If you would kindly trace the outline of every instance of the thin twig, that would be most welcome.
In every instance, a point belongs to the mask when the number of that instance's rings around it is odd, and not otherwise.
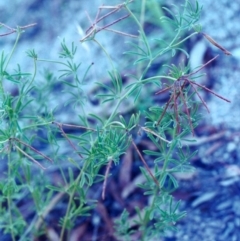
[[[67,124],[54,121],[53,120],[52,124],[60,125],[68,127],[72,127],[78,129],[83,129],[87,130],[96,131],[95,129],[79,125]]]
[[[179,91],[180,91],[180,96],[182,100],[187,113],[187,115],[191,129],[193,135],[194,137],[194,130],[191,119],[187,104],[183,93],[181,89],[181,87]]]
[[[66,133],[64,131],[62,127],[62,124],[57,122],[52,122],[52,123],[57,125],[59,128],[62,134],[67,140],[72,147],[81,158],[84,158],[82,156],[78,151],[72,142],[68,137]]]
[[[231,103],[231,101],[219,95],[206,87],[195,82],[189,80],[189,82],[202,88],[208,91],[216,96],[221,99],[226,101],[227,102]]]
[[[107,28],[125,19],[129,17],[131,15],[129,14],[128,14],[124,16],[120,18],[119,18],[111,23],[104,26],[98,29],[96,32],[98,32],[102,31],[102,30]]]
[[[45,208],[41,215],[36,222],[35,226],[35,230],[38,231],[39,231],[40,228],[46,217],[56,206],[56,205],[66,193],[67,192],[60,192],[58,193],[53,197],[49,203]],[[66,187],[65,189],[67,189]]]
[[[123,7],[126,5],[124,4],[118,4],[120,5],[112,6],[105,6],[99,7],[95,20],[91,25],[86,31],[86,36],[81,39],[80,42],[83,42],[90,37],[94,37],[96,33],[101,32],[99,31],[105,30],[117,33],[118,34],[125,35],[125,36],[137,38],[137,36],[129,34],[115,30],[109,29],[107,28],[125,19],[131,15],[129,14],[119,18],[111,23],[99,28],[97,28],[97,23],[108,17],[118,11]],[[113,9],[113,10],[98,18],[102,9]],[[87,15],[88,16],[90,23],[91,21],[91,20],[88,14]]]
[[[136,35],[134,35],[123,32],[111,29],[106,29],[104,30],[112,32],[122,35],[127,36],[133,38],[138,38],[138,36]]]
[[[177,124],[177,131],[179,134],[180,130],[180,125],[178,111],[178,105],[177,101],[178,97],[178,93],[176,96],[176,92],[175,87],[173,93],[173,97],[174,105],[173,103],[174,107],[174,111],[175,117]]]
[[[160,139],[165,142],[169,143],[169,144],[172,142],[165,139],[150,129],[146,127],[142,127],[140,128],[147,132],[152,134]]]
[[[231,53],[219,44],[212,38],[208,35],[204,33],[201,34],[210,42],[215,46],[224,52],[224,54],[229,55],[233,55]]]
[[[102,195],[102,199],[105,200],[105,194],[106,190],[107,182],[108,175],[112,164],[113,160],[111,159],[108,164],[106,169],[104,179],[103,186]]]
[[[162,120],[162,119],[164,116],[167,110],[167,109],[173,98],[173,96],[172,94],[166,105],[164,109],[164,110],[159,118],[158,122],[157,120],[157,125],[159,125]]]
[[[217,58],[220,56],[218,55],[215,56],[215,57],[211,59],[207,62],[204,64],[199,68],[197,70],[186,75],[184,75],[179,79],[186,79],[186,78],[191,76],[199,72],[200,71],[212,62]]]
[[[192,133],[194,134],[193,130],[192,121],[191,122],[189,111],[183,94],[183,90],[187,83],[193,88],[195,92],[206,108],[208,112],[210,112],[205,102],[198,92],[194,85],[195,85],[213,94],[219,98],[228,102],[230,102],[229,100],[219,95],[206,87],[191,80],[188,78],[190,77],[202,70],[202,69],[208,65],[217,58],[219,57],[219,54],[204,64],[195,71],[185,75],[183,75],[175,81],[172,85],[157,92],[154,94],[160,94],[170,89],[172,89],[172,93],[170,98],[167,103],[157,123],[158,124],[160,123],[167,110],[169,106],[170,105],[170,107],[174,107],[175,118],[177,123],[177,128],[179,132],[179,124],[178,105],[178,101],[179,95],[182,100],[184,106],[185,106],[187,114],[191,127]],[[179,91],[176,93],[177,88],[175,84],[180,83]],[[181,84],[182,79],[184,81],[182,85]]]
[[[80,38],[80,42],[83,42],[87,39],[92,35],[95,36],[96,32],[96,30],[94,27],[86,36],[81,39]]]
[[[25,152],[15,144],[14,143],[15,148],[19,150],[17,151],[21,151],[20,152],[31,160],[42,169],[44,170],[47,168],[44,167],[36,160]]]
[[[9,32],[4,34],[0,34],[0,37],[12,34],[12,33],[17,32],[17,29],[12,28],[0,22],[0,26],[1,25],[5,27],[10,30],[12,31]],[[23,26],[22,26],[17,27],[21,29],[21,30],[31,27],[35,26],[37,23],[32,23],[34,24],[31,24]]]
[[[86,30],[86,34],[87,34],[89,30],[95,26],[95,25],[94,21],[93,23],[87,11],[85,11],[86,14],[88,19],[91,24],[91,27],[90,25],[89,29]],[[98,15],[98,14],[97,13],[97,15]]]
[[[154,181],[157,186],[159,186],[159,182],[158,181],[154,176],[151,171],[143,157],[138,148],[133,140],[131,140],[132,144],[137,152],[140,158],[148,172]]]
[[[174,86],[172,85],[170,86],[165,88],[155,93],[155,95],[158,95],[172,88]]]
[[[197,89],[195,87],[191,82],[189,82],[197,95],[198,95],[199,98],[202,102],[206,109],[207,109],[208,113],[210,113],[210,112],[206,103],[202,98],[200,94],[199,94]]]
[[[50,158],[39,151],[30,145],[24,142],[19,139],[14,137],[15,138],[11,138],[11,139],[16,141],[22,144],[32,150],[40,155],[52,163],[54,162],[50,159]]]
[[[90,31],[91,33],[94,28],[95,30],[96,25],[96,20],[93,22],[92,21],[87,11],[85,11],[86,14],[88,19],[91,24],[91,26],[87,29],[85,33],[88,34]],[[101,10],[98,10],[96,17],[97,18],[98,14],[99,16],[99,11]]]
[[[117,9],[115,9],[113,10],[99,18],[98,20],[96,17],[95,23],[97,23],[104,19],[105,18],[109,16],[119,10]],[[101,9],[100,7],[99,9]]]
[[[125,4],[124,2],[123,4],[119,4],[114,6],[101,6],[98,8],[103,9],[114,9],[119,10],[126,5]],[[130,3],[134,0],[131,0],[127,3]]]
[[[94,20],[95,24],[96,24],[99,16],[101,12],[101,8],[98,8],[98,9],[97,13],[95,17],[95,22]]]
[[[14,29],[5,24],[0,22],[0,26],[1,25],[10,30],[14,30]]]

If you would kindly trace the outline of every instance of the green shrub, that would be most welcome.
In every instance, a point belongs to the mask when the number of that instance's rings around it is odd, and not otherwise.
[[[17,37],[11,52],[7,55],[2,51],[0,61],[0,84],[1,118],[0,141],[2,162],[7,162],[7,171],[1,175],[0,186],[0,227],[3,232],[11,234],[12,240],[30,240],[34,237],[46,234],[47,223],[46,218],[58,203],[67,199],[68,204],[59,221],[59,240],[68,240],[69,232],[75,225],[76,218],[92,215],[98,201],[89,194],[90,188],[98,182],[102,185],[102,198],[105,199],[108,178],[111,174],[111,166],[121,165],[121,159],[131,145],[134,149],[143,165],[140,170],[146,182],[137,184],[149,198],[149,203],[141,210],[137,207],[134,223],[139,229],[131,229],[130,214],[124,209],[121,216],[115,223],[115,231],[113,235],[121,240],[132,240],[132,236],[135,232],[139,233],[140,240],[147,240],[152,237],[160,237],[167,229],[175,229],[176,222],[187,214],[178,210],[180,202],[175,202],[171,193],[179,186],[174,174],[178,172],[188,172],[192,170],[189,160],[196,154],[190,151],[187,145],[182,144],[190,134],[194,135],[194,131],[201,117],[197,110],[201,104],[208,109],[198,90],[203,89],[226,101],[229,101],[198,83],[198,72],[218,57],[218,55],[192,72],[185,60],[178,65],[173,64],[174,57],[181,52],[188,61],[188,54],[184,49],[184,42],[195,35],[200,34],[226,54],[231,54],[206,34],[201,32],[201,27],[198,22],[201,10],[197,1],[193,4],[188,1],[180,8],[160,8],[156,1],[145,1],[139,2],[129,0],[116,6],[102,6],[94,23],[90,26],[81,42],[90,41],[99,45],[112,69],[107,73],[111,83],[96,82],[98,92],[96,96],[101,102],[102,114],[90,113],[86,108],[89,99],[84,90],[92,64],[84,71],[75,59],[78,43],[67,44],[64,39],[61,44],[62,50],[59,55],[59,61],[41,59],[33,49],[26,52],[33,62],[33,73],[25,73],[19,65],[15,71],[8,68],[21,34],[34,24],[14,29],[2,24],[2,29],[10,28],[10,33],[16,33]],[[114,63],[106,48],[103,47],[96,37],[98,33],[123,22],[127,21],[139,32],[128,33],[111,29],[115,33],[123,35],[129,39],[128,49],[122,57],[131,70],[126,65],[126,70]],[[50,108],[51,95],[57,83],[62,83],[62,93],[66,93],[65,106],[71,110],[70,120],[77,120],[79,123],[62,123],[57,120],[56,113],[59,107]],[[145,134],[156,150],[140,150],[136,142],[137,136]],[[167,91],[171,94],[167,102],[162,107],[155,102],[155,96]],[[39,81],[36,77],[41,61],[53,66],[44,72],[44,78]],[[34,213],[32,221],[27,220],[19,204],[23,200],[31,204],[26,212]],[[145,32],[144,24],[153,24],[159,32],[152,40]],[[103,19],[107,21],[109,16],[113,16],[120,11],[126,14],[103,27],[97,27]],[[46,170],[54,167],[61,175],[61,181],[55,182]],[[12,82],[18,93],[14,95],[6,90],[5,85],[8,81]],[[37,149],[41,144],[47,146],[47,151]],[[159,65],[157,72],[151,71],[155,63]],[[77,130],[72,134],[67,133],[66,128]],[[151,166],[146,160],[147,155],[153,160]],[[110,14],[100,15],[102,10],[108,10]],[[130,80],[126,84],[123,80],[124,75]],[[151,12],[153,17],[149,19],[150,13],[146,15],[147,10]],[[110,115],[106,114],[106,109],[110,110]],[[5,38],[9,33],[0,35]],[[105,172],[101,174],[104,167]],[[164,74],[168,70],[168,74]]]

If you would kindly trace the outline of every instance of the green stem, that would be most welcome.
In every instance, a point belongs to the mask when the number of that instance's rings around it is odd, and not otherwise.
[[[108,53],[104,47],[95,39],[92,40],[103,50],[103,51],[107,57],[110,63],[110,66],[111,64],[113,71],[115,68],[113,62],[113,61]]]
[[[143,29],[143,27],[136,17],[132,12],[126,4],[125,6],[126,10],[130,13],[132,17],[139,27],[141,35],[143,38],[143,40],[146,46],[148,54],[150,58],[151,60],[152,58],[152,56],[151,49],[148,43],[147,38]]]
[[[161,181],[162,179],[164,174],[166,173],[169,161],[170,156],[172,152],[172,144],[168,150],[166,155],[165,158],[164,163],[159,180]],[[149,209],[150,211],[154,210],[154,206],[156,202],[157,196],[161,190],[161,188],[160,186],[156,186],[154,191],[154,195],[150,206]],[[148,215],[147,217],[145,212],[144,223],[142,225],[143,230],[142,233],[143,234],[141,240],[145,241],[145,237],[146,231],[144,230],[147,230],[147,225],[148,225],[150,221],[149,216]],[[174,128],[173,133],[173,137],[172,139],[174,140],[176,136],[177,130],[177,128]],[[166,145],[166,143],[163,143],[163,145]]]
[[[146,0],[142,0],[141,8],[140,19],[140,24],[142,29],[144,29],[145,16]],[[141,72],[142,66],[142,62],[138,64],[137,69],[137,76],[139,76]],[[141,41],[139,38],[138,42],[138,46],[141,47]],[[140,53],[140,50],[139,51]]]
[[[141,10],[140,19],[140,24],[142,27],[143,28],[144,28],[145,16],[146,1],[147,0],[142,0]]]
[[[13,54],[15,50],[21,35],[21,31],[19,28],[18,31],[17,37],[15,41],[14,45],[6,62],[5,66],[3,66],[3,73],[5,72],[11,59]],[[2,84],[3,80],[3,75],[1,76],[0,87],[0,91],[1,95],[3,93],[4,95],[3,82]],[[2,62],[1,64],[3,64]]]
[[[30,82],[28,87],[31,87],[33,82],[34,82],[35,77],[36,77],[37,68],[36,61],[38,60],[34,59],[34,71],[32,79]],[[27,87],[27,89],[28,89],[28,88]]]
[[[128,7],[127,4],[125,7],[127,10],[131,15],[134,20],[139,27],[141,36],[142,36],[143,40],[144,43],[147,49],[147,53],[149,58],[149,62],[142,74],[139,80],[140,81],[142,80],[150,67],[153,61],[152,54],[152,52],[150,46],[148,42],[148,40],[145,34],[145,32],[143,28],[143,23],[138,21],[138,19],[136,17]],[[143,10],[143,4],[142,6],[142,12]],[[145,5],[144,6],[144,12],[145,10]],[[145,0],[144,3],[145,4]]]
[[[176,126],[173,130],[173,135],[172,139],[173,141],[171,141],[171,145],[168,150],[167,155],[165,157],[164,163],[162,169],[160,177],[159,181],[160,179],[160,183],[162,179],[164,174],[165,174],[168,166],[169,160],[169,158],[172,152],[172,148],[174,144],[174,139],[175,139],[177,132],[177,128]]]
[[[121,103],[124,99],[128,97],[129,94],[133,91],[137,84],[140,84],[141,82],[141,81],[150,67],[152,63],[152,55],[150,47],[148,43],[147,38],[143,29],[143,27],[141,23],[140,23],[136,17],[128,7],[126,4],[125,7],[139,27],[140,28],[141,36],[142,36],[147,49],[148,54],[150,59],[148,64],[142,74],[138,81],[138,83],[136,83],[136,85],[134,85],[120,98],[114,109],[112,113],[106,122],[104,128],[109,124],[116,115],[118,109]],[[107,55],[107,56],[109,55],[105,52]]]
[[[142,80],[141,83],[144,84],[150,81],[150,80],[159,79],[170,79],[168,80],[176,81],[176,78],[170,77],[171,76],[158,75],[160,76],[155,76],[145,79]]]
[[[171,46],[171,47],[175,47],[186,41],[188,39],[197,34],[199,33],[197,32],[195,32],[191,34],[190,35],[183,39],[179,42]]]
[[[39,126],[48,126],[53,123],[52,122],[52,121],[48,121],[50,122],[42,123],[36,124],[38,123],[35,124],[23,127],[22,130],[32,129]]]
[[[64,221],[62,227],[60,235],[60,237],[59,241],[63,241],[64,235],[66,229],[67,221],[70,211],[73,201],[74,196],[78,185],[79,185],[79,183],[84,171],[87,166],[87,160],[84,164],[84,165],[81,170],[76,180],[75,181],[74,187],[73,187],[69,196],[69,199],[67,209],[64,217]]]
[[[112,66],[114,76],[116,80],[118,79],[117,72],[116,74],[114,63],[113,65],[113,60],[112,59],[104,47],[95,39],[92,40],[103,50],[103,51],[107,57],[111,66]]]
[[[13,222],[11,209],[12,205],[11,192],[12,188],[9,188],[8,192],[7,201],[8,205],[9,221],[10,226],[11,234],[12,241],[16,241],[15,236],[13,232]],[[11,162],[10,164],[11,160],[11,143],[9,143],[8,160],[8,185],[10,186],[9,182],[11,182]]]
[[[5,66],[4,70],[5,72],[7,68],[10,61],[15,50],[18,43],[19,39],[21,35],[21,31],[19,28],[18,31],[17,38],[16,39],[13,47],[10,54]]]
[[[68,65],[62,62],[54,60],[41,59],[37,59],[37,61],[46,62],[59,64],[63,65],[67,67],[70,67]]]
[[[116,115],[118,109],[120,105],[125,98],[127,98],[128,95],[134,90],[135,86],[134,84],[119,100],[115,107],[110,116],[106,122],[103,128],[106,128]]]
[[[160,51],[160,52],[156,54],[157,55],[153,57],[153,61],[160,56],[172,49],[173,43],[175,42],[179,35],[181,31],[179,29],[177,33],[175,36],[168,46]]]

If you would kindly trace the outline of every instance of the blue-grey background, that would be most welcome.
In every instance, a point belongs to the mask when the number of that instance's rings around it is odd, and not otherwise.
[[[40,58],[49,59],[57,59],[61,41],[64,37],[69,44],[73,41],[77,44],[80,52],[78,57],[84,70],[91,62],[95,63],[88,77],[89,84],[85,88],[86,92],[91,93],[94,81],[104,81],[106,77],[106,71],[111,68],[99,47],[90,42],[81,45],[79,41],[84,35],[84,31],[89,27],[89,20],[86,11],[93,20],[100,4],[111,5],[122,3],[117,1],[83,0],[71,0],[67,1],[59,0],[44,0],[40,1],[32,0],[18,0],[6,2],[2,0],[0,4],[0,21],[12,27],[25,25],[36,22],[37,26],[27,30],[22,36],[9,69],[14,68],[18,62],[26,72],[33,72],[33,62],[26,57],[25,51],[34,48]],[[220,149],[225,149],[225,153],[216,154],[216,158],[222,157],[226,159],[230,158],[229,152],[235,151],[239,152],[239,138],[240,120],[240,77],[240,23],[240,1],[219,0],[200,0],[199,2],[203,7],[202,17],[200,21],[203,27],[203,32],[208,34],[233,54],[232,56],[226,56],[203,39],[198,39],[191,45],[190,60],[192,67],[202,64],[206,53],[210,51],[212,56],[220,55],[214,67],[208,70],[211,78],[206,77],[204,81],[213,81],[213,90],[231,100],[230,105],[212,95],[207,101],[211,114],[202,109],[205,124],[216,127],[219,131],[223,129],[229,131],[230,136],[234,134],[234,139],[227,143],[223,143]],[[216,181],[223,177],[229,178],[233,183],[223,182],[219,184],[224,195],[220,198],[217,196],[220,187],[203,179],[197,184],[208,186],[213,190],[207,190],[203,199],[197,199],[199,203],[210,202],[214,199],[230,199],[224,203],[225,207],[219,207],[219,214],[223,210],[232,208],[231,214],[216,215],[216,218],[202,215],[202,210],[198,208],[197,201],[189,209],[188,220],[174,237],[169,234],[169,240],[186,240],[197,241],[202,240],[206,241],[219,240],[238,240],[240,221],[239,208],[240,204],[239,195],[239,189],[235,188],[235,183],[239,183],[239,171],[224,169],[223,173],[214,172],[212,182]],[[125,37],[106,32],[98,35],[97,39],[105,46],[117,64],[124,69],[125,65],[121,58],[124,47]],[[0,51],[9,52],[14,42],[15,38],[14,34],[9,36],[0,38]],[[101,115],[102,108],[89,103],[88,109]],[[126,26],[122,23],[127,31],[136,31],[130,26]],[[47,64],[39,64],[39,69],[48,68]],[[206,148],[199,147],[199,151],[205,155]],[[66,114],[61,120],[67,122],[69,118]],[[184,1],[167,1],[177,4]],[[226,194],[227,188],[231,188],[231,192]],[[61,99],[64,103],[64,94]],[[201,171],[196,174],[201,175]]]

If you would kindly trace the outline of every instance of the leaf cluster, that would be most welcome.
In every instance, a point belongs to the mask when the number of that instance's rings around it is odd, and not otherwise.
[[[92,62],[83,72],[81,63],[76,58],[78,51],[77,45],[73,42],[69,44],[63,39],[61,43],[61,51],[57,60],[42,59],[34,50],[29,50],[26,55],[33,60],[32,73],[26,73],[18,64],[16,70],[10,70],[9,65],[23,30],[34,25],[28,25],[15,29],[2,24],[0,25],[8,28],[11,33],[17,33],[17,38],[9,56],[2,51],[0,59],[0,146],[1,156],[6,169],[0,181],[0,227],[4,233],[10,234],[13,241],[18,240],[23,241],[42,235],[49,224],[47,218],[61,201],[62,212],[59,221],[59,241],[69,240],[70,232],[81,218],[92,215],[100,198],[99,192],[93,193],[90,189],[102,186],[102,199],[108,195],[108,177],[112,175],[111,165],[121,166],[121,159],[131,145],[136,153],[135,159],[143,164],[138,169],[145,181],[137,185],[149,201],[143,208],[136,207],[133,214],[124,210],[115,224],[115,236],[127,241],[131,240],[137,231],[141,241],[155,237],[159,239],[166,230],[175,230],[176,222],[187,214],[183,211],[179,211],[180,201],[175,201],[172,193],[179,185],[176,173],[193,171],[189,161],[196,154],[185,144],[188,135],[193,132],[201,117],[198,113],[199,103],[195,98],[196,95],[202,104],[208,109],[206,104],[198,92],[198,87],[228,102],[228,100],[196,82],[201,75],[195,75],[217,57],[192,72],[188,64],[183,62],[177,66],[173,57],[182,52],[188,58],[188,54],[183,46],[188,39],[199,33],[201,28],[197,23],[202,9],[197,1],[193,4],[187,0],[181,9],[164,7],[154,14],[160,18],[151,22],[164,29],[171,24],[175,31],[168,36],[162,35],[152,41],[144,26],[144,20],[152,6],[157,6],[153,1],[143,1],[140,8],[133,8],[139,2],[132,0],[114,6],[100,6],[94,21],[86,31],[86,35],[81,42],[90,40],[98,45],[106,55],[112,69],[108,74],[109,81],[96,80],[96,97],[102,100],[100,107],[104,114],[97,114],[89,106],[89,96],[84,87],[88,75],[91,70]],[[122,58],[131,63],[123,73],[120,66],[115,67],[114,62],[107,50],[97,39],[98,33],[104,30],[136,39],[128,43],[129,49]],[[138,29],[138,36],[109,28],[124,20],[129,20],[131,25]],[[30,208],[35,217],[31,221],[21,213],[20,202],[25,198],[31,203]],[[169,90],[170,98],[164,105],[154,104],[156,95]],[[122,16],[102,27],[98,27],[98,23],[121,11],[127,12],[127,15]],[[66,105],[71,111],[68,117],[69,122],[60,122],[57,110],[65,111]],[[17,88],[17,94],[14,95],[5,90],[5,84],[8,80]],[[42,63],[47,63],[50,67],[44,71],[41,78],[38,74],[38,66]],[[151,148],[140,149],[138,143],[146,139],[151,143]],[[207,35],[202,35],[228,55],[231,54]],[[60,101],[64,97],[64,103],[51,105],[53,99]],[[57,85],[60,89],[57,96],[51,94]],[[126,85],[122,76],[127,76],[128,80]],[[144,109],[141,105],[142,100],[146,103]],[[152,71],[157,65],[159,70],[156,72]],[[109,11],[101,16],[103,10]],[[109,108],[109,115],[104,113]],[[134,219],[134,226],[129,219]],[[169,72],[164,74],[166,67]],[[156,88],[163,88],[156,92]],[[50,171],[54,168],[54,175]],[[56,174],[57,178],[51,178]]]

